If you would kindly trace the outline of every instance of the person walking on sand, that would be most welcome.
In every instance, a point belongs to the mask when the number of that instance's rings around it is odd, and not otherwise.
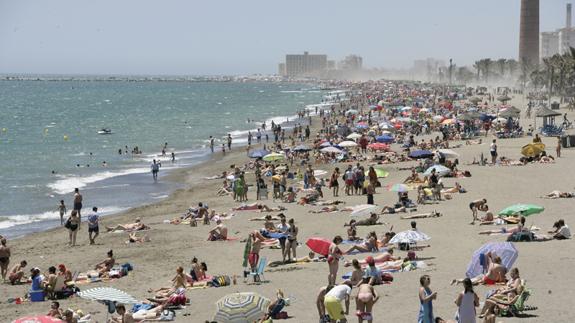
[[[158,177],[159,168],[161,167],[161,163],[158,161],[157,161],[154,159],[151,166],[151,173],[152,171],[153,178],[155,182],[157,181]]]
[[[90,245],[91,245],[95,244],[95,240],[96,238],[99,234],[99,215],[97,214],[98,210],[97,206],[92,208],[93,213],[92,214],[88,216],[88,229]]]
[[[213,154],[214,152],[215,140],[216,139],[212,137],[214,136],[210,136],[209,139],[210,143],[209,146],[210,144],[210,149]]]
[[[78,212],[75,210],[73,210],[65,225],[67,228],[69,232],[69,245],[73,247],[74,246],[76,245],[76,238],[79,227],[79,225],[80,221],[78,215],[77,217]]]
[[[477,294],[473,291],[473,286],[472,282],[470,278],[463,279],[464,291],[459,294],[454,303],[458,306],[458,323],[476,323],[476,309],[479,305],[479,298]]]
[[[497,148],[496,139],[493,139],[493,140],[490,146],[491,161],[494,166],[495,166],[498,153],[497,152]]]
[[[556,154],[558,158],[561,157],[561,137],[558,136],[557,139]]]
[[[78,188],[75,188],[75,190],[73,202],[73,210],[77,212],[79,224],[81,223],[81,211],[82,207],[83,197],[80,193]]]
[[[432,292],[429,287],[430,283],[430,276],[426,275],[420,276],[420,284],[421,286],[419,290],[420,307],[418,319],[418,323],[433,323],[435,319],[433,312],[433,306],[432,301],[437,298],[437,292]]]
[[[59,215],[60,213],[61,226],[65,225],[64,224],[64,215],[65,215],[67,211],[66,207],[64,203],[64,200],[60,200],[60,204],[58,205]]]
[[[333,190],[333,196],[336,197],[338,196],[339,188],[339,184],[338,180],[340,173],[339,174],[339,169],[337,166],[331,176],[330,181],[330,186]]]

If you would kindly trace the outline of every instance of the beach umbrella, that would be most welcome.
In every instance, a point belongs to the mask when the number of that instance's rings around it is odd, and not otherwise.
[[[40,315],[36,316],[28,316],[17,319],[11,322],[14,323],[61,323],[65,322],[61,320],[54,317],[47,316],[43,315]]]
[[[372,213],[377,213],[381,212],[382,208],[382,207],[375,205],[364,204],[362,205],[358,205],[353,207],[353,211],[350,214],[350,216],[355,216],[353,217],[360,216],[369,215]]]
[[[531,143],[526,145],[521,148],[521,154],[526,157],[533,157],[538,155],[545,151],[545,145],[542,143]]]
[[[378,178],[384,178],[388,176],[389,176],[389,172],[381,168],[378,168],[374,167],[374,170]],[[365,173],[366,177],[369,173],[369,170],[366,170]]]
[[[329,248],[331,244],[332,241],[328,240],[328,239],[316,237],[312,237],[312,238],[307,239],[306,244],[312,251],[321,255],[326,256],[329,254]]]
[[[383,143],[393,143],[395,138],[389,135],[382,135],[382,136],[375,137],[376,141]]]
[[[390,147],[386,144],[382,143],[372,143],[374,144],[370,144],[367,146],[369,149],[376,150],[388,150],[389,148]]]
[[[291,150],[298,152],[304,151],[308,151],[312,150],[311,148],[306,145],[299,145],[295,147]]]
[[[320,151],[323,153],[342,153],[342,150],[339,149],[335,147],[325,147],[327,148],[322,148]]]
[[[518,118],[520,115],[520,113],[512,110],[507,110],[506,108],[506,110],[499,113],[499,117],[504,118],[506,118],[505,119],[510,117],[513,118]]]
[[[410,187],[407,185],[400,183],[399,184],[395,184],[390,187],[389,190],[389,191],[396,192],[406,192],[410,190]]]
[[[277,153],[273,152],[263,157],[263,160],[266,161],[272,161],[270,162],[283,160],[285,159],[285,155],[280,153]]]
[[[498,101],[505,102],[511,100],[511,98],[510,97],[506,95],[501,95],[503,96],[499,96],[497,99]]]
[[[319,147],[323,148],[328,147],[330,147],[332,144],[330,142],[326,141],[322,143],[321,143]]]
[[[79,292],[77,295],[82,298],[94,301],[105,301],[114,302],[122,304],[135,304],[139,302],[139,301],[130,295],[125,292],[118,289],[113,288],[109,287],[98,287]]]
[[[337,145],[340,147],[348,148],[349,147],[354,147],[358,145],[356,142],[350,141],[345,141],[341,142]]]
[[[493,118],[492,123],[504,123],[508,120],[507,119],[502,117],[499,117],[494,119]]]
[[[417,230],[408,230],[406,231],[400,232],[395,235],[389,242],[393,244],[396,243],[414,243],[416,242],[429,240],[431,239],[429,236],[422,232]]]
[[[482,99],[476,96],[474,96],[470,98],[467,100],[473,103],[473,104],[477,104],[477,103],[482,101]]]
[[[357,139],[362,137],[362,135],[357,133],[353,133],[349,135],[345,138],[349,139],[353,139],[351,140]]]
[[[412,158],[417,159],[433,157],[433,153],[431,151],[427,150],[416,150],[411,152],[410,151],[409,157]]]
[[[393,129],[393,126],[387,122],[383,122],[379,124],[379,127],[382,129]]]
[[[269,151],[262,149],[258,150],[255,150],[250,152],[248,155],[251,158],[262,158],[270,153]]]
[[[473,278],[485,273],[484,261],[481,260],[486,254],[490,252],[494,255],[499,256],[502,260],[502,265],[506,267],[509,271],[518,257],[518,252],[513,243],[507,242],[491,242],[485,244],[473,253],[471,261],[468,266],[466,273],[467,278]]]
[[[216,302],[217,311],[214,316],[213,320],[222,323],[250,323],[259,320],[267,311],[267,309],[270,304],[270,300],[254,292],[242,292],[227,295]]]
[[[518,215],[527,217],[527,216],[540,213],[544,211],[544,207],[532,204],[516,204],[508,207],[499,212],[499,215],[508,216],[513,216]]]
[[[430,167],[423,173],[425,176],[429,176],[431,175],[433,170],[435,170],[437,176],[444,176],[450,173],[451,171],[450,169],[442,165],[434,165]]]
[[[365,123],[358,123],[355,127],[359,129],[365,129],[369,128],[369,125]]]
[[[458,158],[459,156],[459,154],[454,151],[450,149],[439,149],[438,152],[439,152],[445,156],[447,158]]]
[[[359,113],[358,110],[351,109],[351,110],[346,111],[346,113],[344,114],[349,115],[357,115]]]

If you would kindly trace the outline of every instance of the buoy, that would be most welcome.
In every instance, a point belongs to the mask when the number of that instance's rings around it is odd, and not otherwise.
[[[2,128],[2,132],[7,132],[7,128]]]
[[[66,142],[69,138],[68,135],[64,135],[63,138]]]

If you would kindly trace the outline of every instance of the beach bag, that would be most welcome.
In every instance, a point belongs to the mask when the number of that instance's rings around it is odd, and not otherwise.
[[[218,276],[214,276],[212,280],[212,284],[214,287],[218,287],[229,286],[231,283],[230,277],[225,275],[222,275]]]
[[[66,229],[70,229],[71,227],[71,220],[72,219],[68,218],[65,223],[64,226]]]
[[[159,320],[162,321],[172,321],[175,319],[176,315],[175,311],[174,310],[164,309],[160,315]]]

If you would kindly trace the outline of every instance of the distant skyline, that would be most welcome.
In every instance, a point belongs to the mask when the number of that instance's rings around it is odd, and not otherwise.
[[[517,58],[518,46],[520,0],[458,0],[412,1],[374,0],[358,1],[296,0],[281,2],[265,0],[225,1],[220,0],[200,1],[173,0],[169,1],[129,0],[115,1],[57,0],[43,1],[21,0],[0,0],[0,73],[55,74],[115,74],[198,75],[267,74],[276,73],[278,63],[284,61],[286,54],[309,52],[328,55],[329,59],[340,60],[350,53],[363,56],[364,67],[409,68],[415,59],[431,57],[448,61],[451,57],[458,66],[469,65],[481,58]],[[541,0],[540,31],[551,31],[564,26],[566,0]]]

